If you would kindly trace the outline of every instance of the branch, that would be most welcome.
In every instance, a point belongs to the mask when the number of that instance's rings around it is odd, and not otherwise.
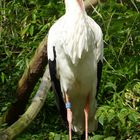
[[[23,131],[32,121],[36,116],[42,107],[46,99],[47,93],[50,88],[51,84],[50,86],[50,78],[48,72],[49,74],[48,68],[46,68],[46,70],[43,76],[42,81],[36,94],[32,101],[31,105],[30,105],[25,113],[13,124],[5,130],[4,131],[0,133],[0,140],[10,140],[12,139]]]
[[[98,2],[98,0],[85,0],[84,2],[86,10],[92,8],[93,4],[95,6]]]
[[[28,103],[28,100],[35,86],[39,79],[43,74],[46,66],[48,62],[47,59],[47,35],[40,44],[35,53],[35,54],[31,60],[28,67],[26,69],[23,74],[21,79],[19,80],[16,93],[17,97],[16,96],[16,101],[13,103],[12,104],[10,108],[6,113],[3,118],[3,122],[5,122],[9,125],[10,125],[16,121],[19,117],[19,116],[23,114],[27,103]]]
[[[90,11],[88,10],[92,9],[92,7],[97,5],[99,3],[105,2],[107,0],[85,0],[84,2],[86,10],[86,11]]]

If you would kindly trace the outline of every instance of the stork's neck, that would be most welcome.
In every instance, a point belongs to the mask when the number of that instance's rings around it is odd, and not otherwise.
[[[84,5],[83,0],[65,0],[65,2],[66,14],[74,14],[85,13],[85,9]]]

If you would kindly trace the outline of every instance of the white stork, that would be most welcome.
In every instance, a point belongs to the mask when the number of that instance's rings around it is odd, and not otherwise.
[[[50,28],[48,36],[48,53],[49,67],[53,89],[55,93],[58,107],[61,114],[64,120],[68,122],[69,130],[69,139],[72,140],[72,131],[83,133],[85,130],[85,139],[88,140],[88,132],[93,132],[97,127],[97,122],[95,119],[96,105],[97,107],[96,98],[96,94],[98,89],[101,76],[103,57],[103,44],[102,33],[101,29],[97,23],[87,15],[84,5],[83,0],[65,0],[66,11],[64,15]]]

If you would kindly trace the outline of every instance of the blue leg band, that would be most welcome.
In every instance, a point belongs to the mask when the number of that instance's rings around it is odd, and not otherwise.
[[[68,102],[65,104],[66,108],[66,109],[70,109],[71,108],[71,104],[72,103]]]

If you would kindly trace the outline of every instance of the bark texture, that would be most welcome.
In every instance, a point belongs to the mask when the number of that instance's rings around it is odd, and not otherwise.
[[[29,106],[27,110],[18,120],[5,130],[4,131],[0,133],[0,140],[12,140],[14,138],[24,130],[32,121],[36,116],[42,107],[46,99],[48,91],[49,90],[51,85],[50,86],[50,82],[51,84],[48,70],[48,68],[47,68],[42,79],[42,81],[36,94],[32,101],[31,105]]]

